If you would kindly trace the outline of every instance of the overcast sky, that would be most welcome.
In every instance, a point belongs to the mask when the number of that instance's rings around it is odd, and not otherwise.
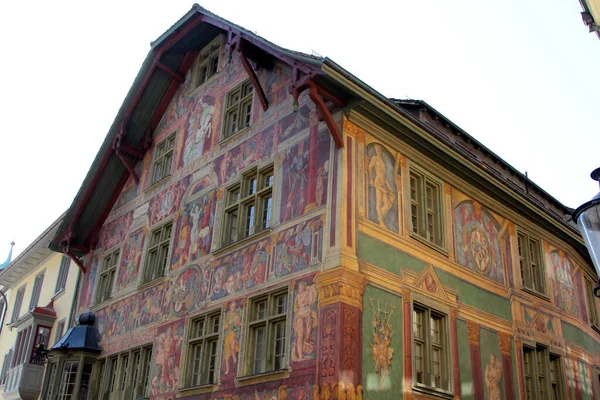
[[[600,38],[588,32],[580,17],[581,8],[578,0],[407,0],[362,2],[313,0],[295,1],[239,1],[207,0],[200,5],[286,48],[327,56],[387,97],[423,99],[521,172],[559,200],[573,209],[599,192],[589,173],[600,164]],[[0,120],[0,168],[2,191],[0,198],[0,262],[4,261],[11,239],[16,238],[15,255],[23,250],[71,204],[152,42],[192,7],[190,1],[27,1],[0,1]]]

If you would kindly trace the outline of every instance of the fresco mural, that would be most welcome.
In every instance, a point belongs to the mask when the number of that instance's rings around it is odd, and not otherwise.
[[[264,282],[266,278],[267,268],[267,261],[270,250],[268,246],[270,239],[265,239],[245,247],[215,261],[214,265],[213,282],[210,298],[216,300],[235,293],[241,290],[250,288]]]
[[[502,399],[500,387],[500,382],[502,378],[502,363],[500,359],[497,359],[494,353],[490,353],[489,358],[489,362],[486,367],[484,375],[486,388],[488,393],[487,399],[492,400],[500,400]]]
[[[227,304],[224,318],[222,362],[221,369],[223,375],[235,375],[237,371],[238,358],[240,347],[240,334],[242,323],[242,309],[245,305],[245,298],[244,301],[240,300],[233,300]]]
[[[170,306],[170,311],[173,316],[182,316],[194,310],[202,307],[206,301],[210,282],[210,271],[207,265],[202,268],[198,265],[192,265],[180,274],[170,282],[169,290],[166,299]]]
[[[306,203],[307,192],[306,192],[308,180],[308,159],[309,155],[308,146],[308,139],[305,139],[287,150],[283,158],[281,198],[282,199],[281,216],[281,222],[285,221],[303,214]]]
[[[313,263],[321,261],[322,245],[322,232],[325,216],[323,215],[302,222],[278,233],[276,240],[274,267],[274,275],[279,277],[308,268]]]
[[[459,202],[454,209],[455,243],[455,256],[458,263],[484,276],[503,284],[505,283],[504,270],[504,262],[508,264],[506,268],[511,269],[510,257],[505,257],[503,249],[509,248],[509,241],[507,221],[497,218],[478,202],[468,199]],[[461,199],[466,197],[456,193],[455,198]]]
[[[581,271],[573,265],[569,257],[562,250],[557,249],[550,251],[548,256],[550,268],[554,289],[553,291],[555,304],[562,309],[585,319],[587,318],[587,313],[584,305],[582,296],[583,290],[581,280]]]
[[[214,223],[214,206],[215,191],[210,191],[199,196],[185,204],[180,211],[180,215],[178,219],[176,232],[180,232],[176,237],[172,258],[172,269],[174,270],[184,265],[189,262],[193,262],[209,253],[211,244],[212,230]]]
[[[371,324],[373,331],[373,340],[371,343],[372,358],[375,364],[375,370],[378,376],[379,391],[383,391],[392,384],[388,381],[390,378],[390,368],[395,349],[391,347],[391,340],[393,335],[391,319],[395,309],[393,305],[386,304],[382,307],[378,299],[377,304],[375,308],[374,298],[369,298],[373,314]]]
[[[179,374],[179,370],[181,363],[181,352],[184,323],[184,319],[180,319],[171,324],[163,326],[157,329],[157,335],[153,352],[154,356],[154,362],[150,369],[151,389],[152,396],[173,397],[168,395],[175,393],[177,386]]]
[[[118,292],[136,283],[137,281],[141,258],[145,239],[147,232],[147,228],[140,228],[130,234],[123,248],[120,265],[118,271],[115,285]]]
[[[312,276],[296,282],[294,290],[293,316],[292,325],[292,361],[297,362],[314,359],[316,355],[315,349],[317,329],[317,294],[316,285],[312,284]]]
[[[102,257],[101,252],[95,252],[92,257],[92,261],[88,267],[88,271],[84,280],[83,285],[81,290],[80,301],[80,309],[84,309],[91,306],[92,294],[95,280],[97,273],[98,266]]]
[[[556,334],[552,320],[549,316],[534,309],[523,306],[523,319],[526,323],[530,325],[532,329],[540,333],[545,334],[550,334],[554,335]]]
[[[191,179],[191,175],[188,175],[170,187],[158,194],[149,200],[149,210],[148,208],[149,225],[151,226],[162,220],[164,218],[174,213],[179,207],[182,197],[188,186]]]
[[[399,234],[398,203],[398,188],[401,187],[400,174],[401,174],[399,162],[389,150],[379,143],[372,143],[366,146],[367,165],[368,199],[368,218],[381,226]]]
[[[182,168],[189,164],[196,159],[203,155],[206,150],[210,149],[213,137],[213,115],[215,111],[215,102],[213,96],[209,95],[203,97],[193,106],[188,118],[184,139],[184,145],[179,162],[179,168]]]
[[[133,220],[133,211],[129,211],[123,215],[104,225],[101,230],[97,248],[109,249],[123,242]]]

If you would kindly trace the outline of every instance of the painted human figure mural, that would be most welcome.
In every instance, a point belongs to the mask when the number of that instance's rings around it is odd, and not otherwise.
[[[502,377],[502,365],[500,360],[496,359],[496,357],[492,352],[490,355],[489,362],[485,369],[485,383],[487,388],[489,400],[501,400],[500,381]]]
[[[393,155],[379,143],[373,143],[367,146],[367,181],[369,186],[368,195],[368,216],[370,220],[386,228],[395,232],[399,232],[398,215],[398,194],[396,186],[396,177],[400,172]]]
[[[239,350],[240,348],[240,331],[242,323],[241,308],[237,305],[236,301],[232,301],[228,304],[224,322],[224,332],[223,349],[222,370],[223,374],[227,375],[231,373],[235,373],[237,368]]]
[[[123,255],[122,255],[117,277],[116,286],[118,290],[124,289],[137,281],[138,274],[143,248],[145,236],[145,228],[141,228],[130,234],[123,248]]]
[[[488,277],[500,283],[504,283],[503,258],[501,248],[501,243],[509,240],[507,235],[500,239],[500,225],[492,215],[476,201],[467,200],[458,204],[454,210],[455,228],[455,249],[457,262],[480,274]]]
[[[561,250],[555,250],[550,252],[549,256],[552,274],[552,278],[554,286],[554,291],[555,303],[564,310],[575,315],[582,316],[582,311],[580,305],[580,271],[576,271],[569,257]]]
[[[315,330],[317,323],[316,303],[317,297],[316,285],[308,285],[306,281],[300,281],[297,285],[297,291],[294,302],[294,310],[293,325],[294,339],[292,351],[292,361],[302,361],[314,357],[315,343]]]
[[[183,319],[176,322],[165,327],[159,328],[155,348],[155,357],[154,364],[151,368],[151,384],[153,396],[163,395],[174,392],[177,387],[181,356],[181,340],[183,333]]]
[[[276,254],[274,264],[274,274],[278,277],[302,270],[307,268],[311,265],[311,260],[320,260],[321,256],[321,241],[323,222],[323,217],[317,217],[280,232],[277,237]]]
[[[212,96],[206,96],[197,103],[190,114],[188,122],[187,133],[182,159],[180,165],[185,166],[202,155],[210,146],[212,139],[212,125],[214,110],[214,101]]]
[[[287,195],[282,203],[282,220],[287,220],[301,215],[304,211],[308,176],[307,177],[309,151],[305,149],[305,140],[301,142],[289,149],[285,155],[283,172],[284,174],[284,185],[287,189]]]

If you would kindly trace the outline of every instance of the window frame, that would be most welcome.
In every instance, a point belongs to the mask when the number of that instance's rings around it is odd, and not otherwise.
[[[427,393],[438,393],[453,395],[452,378],[451,351],[450,330],[448,313],[437,307],[430,305],[428,301],[421,301],[417,300],[411,300],[411,328],[410,332],[411,338],[411,348],[412,352],[411,363],[413,372],[412,383],[413,389]],[[433,348],[438,348],[441,354],[440,369],[440,387],[437,387],[429,381],[433,369],[432,364],[433,359],[431,355]],[[424,350],[422,354],[423,362],[423,382],[418,382],[416,363],[417,352],[416,351],[416,342],[420,342]],[[432,343],[431,338],[431,319],[436,316],[439,320],[440,332],[440,339],[439,343]],[[423,321],[422,325],[423,337],[415,337],[415,314],[417,311],[423,313]]]
[[[585,286],[586,286],[585,291],[589,309],[589,321],[591,326],[596,330],[600,330],[600,312],[596,298],[593,293],[594,287],[596,282],[591,278],[589,276],[584,274]]]
[[[156,144],[153,153],[153,157],[152,166],[150,170],[150,187],[154,187],[171,176],[172,168],[174,160],[174,151],[177,132],[173,132]],[[160,173],[158,173],[159,169],[160,167]]]
[[[291,305],[289,288],[286,286],[249,298],[244,327],[246,328],[245,351],[242,369],[242,378],[256,375],[273,374],[289,370],[290,360],[289,361],[290,331]],[[257,333],[259,328],[264,328],[265,332],[264,349],[264,360],[259,370],[256,369],[256,361]],[[275,338],[278,326],[284,329],[283,335],[279,339],[279,343],[283,342],[283,349],[277,349],[278,344]],[[284,312],[276,313],[278,306],[275,299],[285,298]],[[265,316],[261,318],[258,305],[266,300]],[[279,356],[279,368],[275,365]]]
[[[223,55],[223,47],[224,35],[219,35],[201,49],[198,56],[196,59],[192,76],[192,86],[191,90],[193,91],[211,81],[214,77],[218,75],[221,70],[221,63]],[[205,67],[210,68],[214,61],[216,56],[216,69],[213,71],[207,74],[206,78],[203,77],[202,70]],[[202,60],[203,54],[208,54],[206,60]],[[218,48],[213,49],[214,44],[218,44]]]
[[[23,284],[17,291],[15,297],[15,302],[13,305],[13,309],[12,311],[10,323],[14,323],[18,320],[20,316],[20,312],[26,289],[26,284]]]
[[[203,313],[196,316],[190,317],[186,339],[186,349],[184,350],[186,355],[183,385],[182,389],[189,389],[215,386],[219,383],[220,373],[220,351],[222,344],[223,314],[221,309],[220,308]],[[214,363],[212,371],[212,378],[210,369],[211,357]],[[202,322],[202,333],[193,334],[199,330],[198,329]],[[197,349],[200,348],[200,357],[197,356]],[[208,373],[204,368],[209,367]],[[198,376],[198,380],[195,380],[195,376]],[[218,321],[215,327],[215,320]],[[214,345],[214,349],[209,348]]]
[[[93,391],[97,394],[98,398],[125,398],[146,398],[148,395],[151,381],[149,377],[150,371],[149,369],[152,364],[153,350],[152,344],[147,344],[110,355],[96,361],[92,375],[94,378]],[[123,366],[125,358],[127,361],[127,365]]]
[[[543,398],[547,398],[550,394],[553,388],[552,383],[551,366],[553,361],[557,361],[557,379],[556,383],[558,388],[558,400],[565,399],[565,389],[564,378],[562,373],[563,369],[561,356],[551,352],[547,346],[536,344],[524,344],[522,348],[523,354],[523,363],[524,385],[525,399],[531,399],[538,398],[541,394]],[[532,397],[528,397],[528,387],[527,382],[528,380],[532,383],[530,388]],[[543,378],[544,385],[539,384]],[[540,364],[540,353],[543,358]],[[538,370],[541,364],[543,371]]]
[[[30,299],[29,308],[28,307],[30,313],[32,311],[38,306],[40,297],[45,276],[45,269],[38,273],[35,277],[34,283]]]
[[[115,281],[121,257],[121,250],[119,246],[107,252],[103,255],[102,262],[98,272],[95,297],[95,304],[100,304],[113,298],[114,292],[114,281]]]
[[[225,96],[223,114],[221,142],[224,142],[249,128],[252,124],[252,120],[254,108],[254,87],[250,79],[246,79],[228,91]],[[232,101],[237,95],[239,96],[237,101]],[[236,127],[232,132],[232,125]],[[231,117],[236,114],[236,118]]]
[[[222,224],[221,247],[225,247],[233,244],[272,228],[274,207],[274,196],[275,174],[274,165],[271,163],[260,168],[255,166],[245,171],[236,182],[228,186],[225,190]],[[247,214],[250,207],[254,208],[251,228],[247,223]],[[232,239],[232,232],[235,224],[235,240]],[[270,203],[270,207],[264,207]],[[235,213],[235,221],[233,216]]]
[[[57,343],[63,335],[65,330],[66,323],[66,319],[64,318],[57,322],[57,326],[55,332],[54,339],[54,343]]]
[[[517,230],[517,254],[519,262],[519,269],[521,277],[521,289],[536,295],[540,295],[546,299],[548,292],[546,278],[546,268],[543,255],[543,241],[539,238],[519,228]],[[532,250],[534,247],[537,252],[537,263],[532,262]],[[523,244],[527,247],[523,255]],[[534,266],[538,273],[534,273]],[[535,285],[535,281],[539,281],[539,284]],[[534,246],[531,245],[534,241]]]
[[[418,240],[427,245],[446,253],[447,249],[446,226],[446,213],[444,193],[444,182],[435,176],[412,163],[408,167],[408,186],[406,204],[409,225],[408,229],[410,236]],[[428,214],[429,210],[427,202],[427,189],[429,185],[435,189],[435,193],[432,197],[432,211],[435,221],[433,239],[429,231]],[[413,178],[415,181],[415,197],[413,197]],[[417,226],[415,230],[415,220]]]
[[[70,267],[71,260],[67,255],[63,255],[61,259],[59,270],[59,275],[58,273],[55,289],[54,295],[55,295],[65,290],[66,284],[68,278],[68,274]]]
[[[155,281],[164,277],[170,262],[174,238],[174,218],[168,218],[167,220],[159,222],[150,230],[144,256],[142,272],[140,275],[140,285],[142,285]],[[159,234],[158,243],[153,244],[153,235],[158,232]],[[170,231],[168,238],[163,238],[163,233],[167,228],[168,226]],[[161,268],[159,265],[160,261],[160,256],[164,256],[164,264]],[[156,258],[152,258],[152,253],[156,250]],[[155,261],[156,259],[156,265],[149,265]],[[149,267],[153,272],[149,274]],[[161,273],[157,272],[162,269]]]

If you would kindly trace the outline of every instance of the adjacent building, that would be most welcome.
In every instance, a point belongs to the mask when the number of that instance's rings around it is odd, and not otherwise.
[[[590,399],[599,397],[600,343],[598,305],[590,290],[597,278],[569,210],[422,100],[389,100],[331,60],[286,50],[195,5],[187,14],[155,41],[79,192],[52,240],[51,248],[69,255],[85,273],[80,290],[79,312],[93,312],[101,350],[78,364],[51,357],[44,390],[45,398],[73,398],[78,382],[92,382],[80,398],[115,399],[161,398],[228,399],[501,399]],[[69,351],[59,345],[52,353]]]
[[[582,13],[581,11],[582,18],[586,26],[588,26],[590,32],[595,32],[600,39],[600,0],[580,0],[580,3],[583,9]]]
[[[44,359],[35,354],[34,350],[42,345],[47,348],[60,338],[71,323],[74,307],[76,282],[78,278],[77,269],[71,267],[70,258],[50,250],[48,246],[51,238],[55,235],[61,221],[59,218],[14,260],[0,272],[0,285],[9,302],[0,335],[0,396],[4,399],[37,399],[41,392],[44,369]]]

